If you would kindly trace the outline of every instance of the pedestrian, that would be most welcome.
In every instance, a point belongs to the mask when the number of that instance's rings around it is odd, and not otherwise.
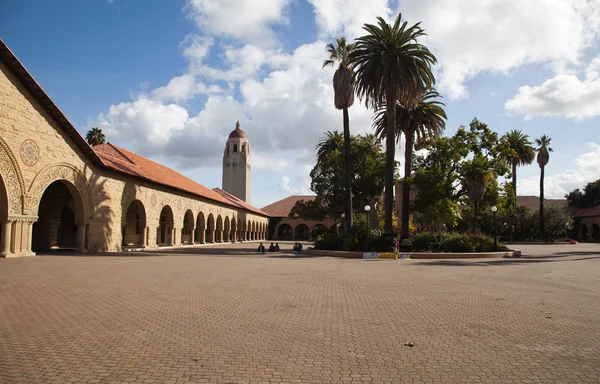
[[[393,248],[394,256],[395,260],[397,260],[400,247],[400,243],[397,238],[397,236],[394,236],[393,239]]]

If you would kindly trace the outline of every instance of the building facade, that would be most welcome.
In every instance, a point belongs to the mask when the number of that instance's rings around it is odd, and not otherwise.
[[[70,248],[80,251],[117,251],[127,247],[141,248],[202,243],[266,239],[268,224],[268,214],[220,190],[211,190],[166,167],[112,144],[90,147],[4,43],[0,39],[0,254],[5,257],[26,256],[53,249]]]

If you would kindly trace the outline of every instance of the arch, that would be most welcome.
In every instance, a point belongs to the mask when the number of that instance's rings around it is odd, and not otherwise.
[[[215,240],[217,242],[222,242],[223,240],[223,220],[220,214],[217,217],[216,221]]]
[[[210,243],[214,243],[215,241],[215,221],[214,217],[212,213],[211,212],[208,216],[207,220],[206,231],[206,242]]]
[[[239,241],[243,241],[245,238],[244,239],[244,234],[243,221],[238,216],[237,223],[237,230],[238,232],[237,237]]]
[[[204,215],[203,212],[199,212],[196,220],[195,237],[195,241],[199,243],[205,243],[206,229],[206,220]]]
[[[247,221],[246,232],[246,239],[248,240],[252,240],[251,231],[252,233],[252,224],[250,220]]]
[[[234,216],[231,221],[231,234],[230,241],[233,242],[237,241],[238,240],[237,225],[237,221]]]
[[[591,239],[594,241],[600,241],[600,227],[598,224],[594,223],[591,226]]]
[[[285,223],[278,226],[276,238],[278,240],[294,240],[292,227],[288,224]]]
[[[306,241],[310,239],[310,232],[309,227],[305,224],[298,224],[295,229],[294,232],[294,238],[295,240],[299,240]]]
[[[589,230],[586,224],[582,224],[581,231],[582,236],[582,240],[585,241],[589,240]]]
[[[242,153],[246,152],[246,145],[244,142],[241,147],[241,151]]]
[[[58,180],[49,184],[40,197],[37,212],[38,220],[33,224],[32,233],[32,251],[46,251],[54,249],[74,249],[83,250],[85,246],[84,204],[76,186],[65,180]]]
[[[159,224],[157,228],[157,245],[173,245],[174,223],[173,210],[169,205],[165,205],[162,209],[159,218]]]
[[[238,152],[238,146],[239,145],[235,144],[233,146],[233,150],[234,154],[236,152]]]
[[[142,202],[136,199],[130,203],[125,214],[125,219],[123,225],[123,231],[122,246],[145,246],[147,242],[146,233],[146,215],[145,208]]]
[[[0,137],[0,176],[3,180],[5,192],[5,196],[7,208],[7,216],[26,214],[31,212],[24,212],[23,202],[26,192],[24,180],[16,159],[7,143]]]
[[[194,244],[194,224],[195,224],[193,212],[189,209],[184,213],[183,223],[181,231],[181,244]]]
[[[66,163],[57,163],[44,167],[35,177],[25,199],[24,209],[24,213],[34,212],[38,208],[43,194],[49,185],[56,181],[66,181],[77,190],[82,202],[83,208],[83,217],[87,220],[91,218],[94,211],[92,195],[87,181],[85,177],[77,168],[70,164]]]
[[[251,232],[252,240],[257,240],[257,224],[254,220],[252,223],[252,230]]]
[[[230,240],[230,230],[231,232],[230,220],[228,216],[226,216],[224,220],[224,226],[223,241],[226,242]]]

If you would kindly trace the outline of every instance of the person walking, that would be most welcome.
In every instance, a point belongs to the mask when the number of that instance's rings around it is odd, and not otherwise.
[[[394,236],[393,239],[393,247],[394,257],[396,261],[398,259],[398,255],[400,246],[400,242],[398,241],[397,236]]]

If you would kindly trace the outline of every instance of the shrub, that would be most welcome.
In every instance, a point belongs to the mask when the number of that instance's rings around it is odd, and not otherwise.
[[[440,250],[443,234],[438,234],[431,232],[423,232],[418,234],[411,238],[411,242],[413,251],[422,251],[439,252]]]
[[[450,233],[444,237],[441,246],[441,251],[446,252],[474,252],[474,247],[472,242],[468,235],[457,233]]]
[[[344,243],[344,238],[341,234],[329,233],[327,234],[323,234],[317,237],[315,244],[315,249],[330,250],[341,250]]]

